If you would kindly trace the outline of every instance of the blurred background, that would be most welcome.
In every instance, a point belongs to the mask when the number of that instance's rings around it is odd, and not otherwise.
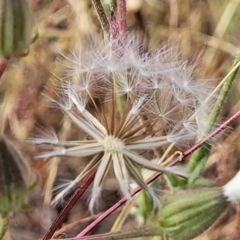
[[[101,40],[103,34],[94,9],[90,0],[60,0],[28,0],[33,14],[33,20],[37,37],[25,57],[11,58],[6,70],[1,78],[1,90],[6,91],[6,101],[10,110],[7,133],[16,140],[18,147],[22,152],[37,175],[39,183],[29,201],[31,208],[26,211],[20,211],[14,214],[11,220],[11,227],[4,240],[33,240],[42,238],[61,209],[61,206],[55,208],[50,205],[52,197],[52,187],[59,178],[73,179],[83,168],[87,164],[87,159],[65,159],[54,158],[47,162],[33,159],[39,149],[25,141],[30,137],[36,137],[44,129],[51,127],[55,130],[61,140],[73,139],[79,139],[82,133],[57,109],[51,108],[41,93],[45,92],[50,95],[54,95],[55,90],[59,87],[59,78],[65,74],[67,59],[62,56],[69,55],[87,41],[92,34]],[[128,20],[129,32],[136,34],[144,41],[148,42],[149,49],[157,48],[165,44],[176,45],[180,50],[182,58],[197,66],[194,77],[200,81],[210,81],[217,85],[229,71],[234,58],[240,51],[240,0],[127,0]],[[215,143],[204,174],[207,178],[217,180],[219,185],[226,183],[240,169],[240,136],[239,121],[236,121],[230,130]],[[199,237],[198,240],[235,240],[240,239],[240,205],[230,211],[207,232]],[[60,230],[55,234],[55,238],[73,237],[88,225],[96,216],[90,216],[87,205],[90,191],[87,191],[68,216]],[[110,177],[106,182],[100,203],[99,212],[103,212],[121,198],[116,181]],[[240,76],[239,73],[221,113],[221,118],[226,119],[240,108]],[[92,234],[102,233],[110,230],[119,212],[116,212],[96,228]],[[130,213],[121,229],[130,229],[137,226],[138,222],[136,213]],[[111,13],[110,5],[114,8],[114,0],[102,0],[107,15],[110,19]]]

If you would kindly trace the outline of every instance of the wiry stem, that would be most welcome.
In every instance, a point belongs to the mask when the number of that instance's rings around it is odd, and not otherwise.
[[[219,133],[227,127],[238,118],[240,117],[240,111],[238,111],[238,112],[222,124],[216,129],[212,132],[206,137],[197,143],[192,147],[191,148],[184,152],[182,156],[177,157],[170,162],[167,166],[172,166],[178,163],[184,157],[186,157],[195,151],[202,146],[207,142],[213,137]],[[120,200],[114,205],[88,226],[79,234],[74,238],[72,239],[76,240],[80,238],[78,237],[82,237],[89,233],[90,231],[105,219],[111,214],[114,212],[126,202],[129,199],[123,198]],[[154,174],[146,181],[147,185],[156,179],[161,175],[162,175],[162,172],[159,172]],[[141,192],[141,188],[138,187],[132,191],[131,196],[132,196],[136,195],[140,190]]]
[[[43,240],[47,240],[51,239],[51,238],[55,232],[60,226],[63,222],[69,212],[87,189],[92,182],[94,178],[96,171],[96,169],[95,169],[84,179],[80,186],[76,189],[74,193],[68,201],[65,206],[61,212],[57,217],[47,233],[44,237]]]

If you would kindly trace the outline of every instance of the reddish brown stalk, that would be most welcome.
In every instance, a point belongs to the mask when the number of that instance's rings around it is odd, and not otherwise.
[[[120,136],[119,136],[121,133],[123,126],[125,123],[126,116],[127,116],[131,108],[129,103],[128,105],[127,103],[126,107],[125,112],[124,111],[122,118],[121,116],[120,124],[119,122],[118,127],[115,132],[115,136],[120,138]]]
[[[135,129],[133,131],[126,135],[124,135],[124,138],[129,138],[124,142],[127,144],[129,144],[135,141],[137,141],[144,138],[149,135],[147,134],[152,128],[153,124],[149,123],[150,122],[146,122],[142,124],[142,125]],[[136,133],[143,129],[144,128],[145,128],[144,130],[144,134],[134,136]],[[131,136],[132,134],[132,138]]]
[[[0,58],[0,79],[5,70],[7,66],[8,62],[8,60],[4,58]]]
[[[57,217],[47,233],[44,237],[43,240],[47,240],[51,239],[51,238],[55,232],[60,226],[63,222],[67,215],[77,202],[83,194],[88,188],[92,182],[94,178],[96,171],[96,169],[94,169],[82,182],[78,188],[76,189],[74,193],[70,198],[61,212]]]
[[[122,131],[120,131],[118,136],[120,137],[118,138],[124,138],[122,137],[126,138],[133,135],[134,134],[132,130],[129,134],[130,129],[131,131],[133,127],[134,128],[136,124],[139,120],[138,116],[135,117],[135,118],[130,121],[127,122],[123,129],[120,130]],[[137,132],[145,126],[140,126],[142,127],[137,127],[140,128],[139,130],[137,129],[138,130],[134,129],[135,134]]]
[[[222,124],[216,129],[213,131],[206,137],[197,143],[192,147],[186,151],[184,152],[182,156],[177,157],[170,162],[167,166],[171,166],[175,165],[180,161],[181,161],[183,157],[186,157],[202,146],[206,143],[213,137],[229,126],[230,124],[240,117],[240,111],[238,111],[238,112]],[[71,239],[77,239],[81,237],[85,236],[94,228],[105,219],[114,212],[125,203],[128,199],[124,198],[123,198],[105,212],[93,222],[89,225],[80,233],[74,238]],[[161,175],[162,175],[162,172],[159,172],[154,174],[146,181],[147,185],[156,179]],[[132,191],[131,196],[133,196],[138,193],[142,189],[138,187]]]

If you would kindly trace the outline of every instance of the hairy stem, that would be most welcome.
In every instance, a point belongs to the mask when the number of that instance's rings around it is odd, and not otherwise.
[[[104,11],[104,9],[100,0],[92,0],[92,2],[96,10],[101,26],[104,31],[108,36],[109,34],[109,22],[106,15]]]
[[[123,35],[124,36],[126,35],[127,31],[127,15],[126,4],[126,0],[118,0],[117,2],[118,18],[119,25],[120,31]]]
[[[222,87],[215,105],[208,119],[208,124],[206,129],[203,134],[205,134],[209,133],[214,125],[219,114],[221,110],[225,100],[227,97],[230,89],[238,71],[239,67],[236,70],[230,74],[224,83]],[[190,160],[188,166],[188,170],[191,172],[197,173],[201,173],[209,156],[211,148],[210,144],[209,143],[206,147],[198,149],[193,155]],[[233,68],[240,63],[240,54],[238,54],[235,59],[233,64]],[[203,135],[199,137],[202,139]]]
[[[207,130],[206,131],[207,133],[210,132],[218,116],[218,115],[222,108],[223,104],[225,100],[228,95],[230,89],[238,71],[239,67],[228,77],[228,78],[225,82],[219,94],[219,96],[214,107],[214,108],[209,117]],[[234,68],[240,61],[240,54],[238,54],[235,59],[233,65]]]

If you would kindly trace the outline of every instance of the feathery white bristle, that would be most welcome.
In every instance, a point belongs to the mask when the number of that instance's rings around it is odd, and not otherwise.
[[[227,198],[227,200],[233,203],[236,203],[240,201],[240,170],[227,184],[223,186],[223,193]]]
[[[66,151],[65,147],[60,146],[56,146],[55,148],[54,146],[52,151],[47,151],[42,153],[35,156],[35,158],[42,158],[46,160],[47,160],[55,156],[61,156],[65,155]]]
[[[94,206],[96,206],[96,203],[100,195],[102,188],[98,186],[94,186],[92,190],[92,192],[89,204],[89,209],[92,214],[94,211]]]
[[[40,144],[58,144],[59,142],[59,141],[58,137],[54,130],[50,127],[49,129],[41,129],[39,128],[37,129],[39,133],[36,137],[31,137],[27,139],[28,142],[32,142],[32,143],[37,145]]]
[[[64,197],[69,193],[70,193],[71,189],[72,191],[76,185],[77,182],[73,180],[74,181],[65,180],[64,182],[59,185],[55,187],[54,187],[53,191],[58,193],[51,203],[54,206],[59,205],[57,204],[63,203]]]

